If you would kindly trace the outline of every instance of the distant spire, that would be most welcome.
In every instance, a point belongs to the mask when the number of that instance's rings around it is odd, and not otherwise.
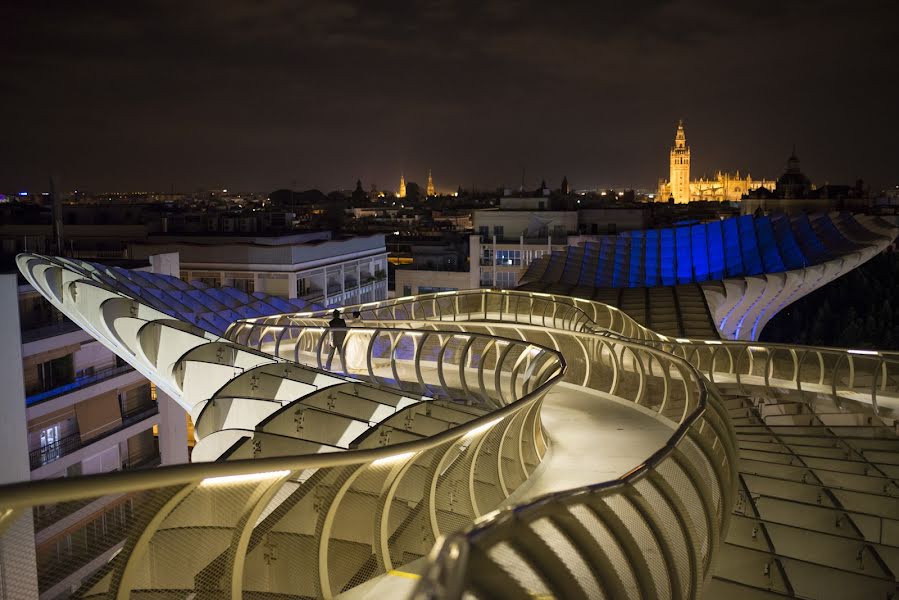
[[[435,187],[433,183],[432,176],[430,168],[428,172],[428,177],[426,191],[427,196],[436,196],[436,192]]]
[[[403,172],[402,174],[401,172],[401,177],[400,181],[398,197],[402,198],[406,197],[406,185]]]

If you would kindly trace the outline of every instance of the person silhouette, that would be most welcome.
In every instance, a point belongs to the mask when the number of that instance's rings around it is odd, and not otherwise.
[[[324,369],[330,371],[335,352],[339,353],[342,367],[345,373],[347,369],[344,350],[344,345],[346,338],[346,329],[347,325],[344,319],[342,318],[339,310],[335,309],[332,314],[332,318],[329,322],[329,328],[333,330],[330,333],[330,344],[331,348],[328,355]]]

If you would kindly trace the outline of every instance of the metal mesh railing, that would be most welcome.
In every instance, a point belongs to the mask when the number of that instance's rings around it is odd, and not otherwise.
[[[778,391],[808,392],[830,396],[837,400],[852,400],[871,405],[875,414],[885,410],[887,414],[896,412],[899,407],[899,353],[878,351],[739,342],[676,340],[676,343],[655,343],[658,347],[686,359],[721,388],[733,387],[741,394],[750,394],[753,389],[763,389],[769,396]]]
[[[320,328],[290,328],[274,355],[210,336],[190,325],[179,323],[133,299],[61,269],[50,268],[37,285],[69,315],[192,411],[199,439],[193,459],[229,461],[21,484],[0,489],[5,542],[30,544],[17,525],[37,506],[45,517],[56,510],[59,520],[42,524],[37,538],[38,592],[51,597],[76,588],[77,597],[196,595],[214,597],[242,591],[246,596],[280,594],[329,597],[426,554],[440,535],[458,529],[495,507],[527,479],[546,451],[539,418],[540,401],[567,368],[560,352],[535,344],[477,333],[400,330],[353,331],[344,342],[361,341],[362,357],[339,351],[333,370],[351,371],[357,358],[366,368],[351,380],[320,369],[333,333]],[[270,350],[262,336],[256,346]]]
[[[518,505],[480,522],[463,534],[444,539],[431,558],[436,564],[462,553],[470,558],[468,564],[457,564],[454,569],[436,567],[425,578],[418,591],[421,597],[442,597],[440,589],[463,589],[478,597],[532,597],[542,595],[570,598],[619,597],[696,597],[711,572],[714,554],[725,531],[735,496],[736,450],[733,431],[719,398],[688,365],[664,353],[621,340],[604,347],[604,340],[591,355],[596,363],[618,356],[615,368],[594,370],[587,383],[593,389],[614,390],[614,397],[635,402],[678,424],[673,437],[645,462],[621,478],[541,498],[525,505]],[[639,380],[625,384],[614,376],[615,369],[639,372]],[[578,359],[571,359],[568,377],[576,376]],[[647,394],[648,380],[658,380],[653,393]]]
[[[393,308],[380,306],[368,316],[385,318],[363,321],[369,327],[447,327],[450,323],[464,330],[519,337],[560,349],[567,361],[566,381],[638,405],[673,424],[675,432],[667,444],[623,478],[518,505],[482,521],[463,536],[450,536],[438,548],[419,593],[442,598],[447,588],[481,597],[531,597],[550,594],[559,597],[624,597],[643,593],[650,597],[689,597],[697,595],[711,571],[713,555],[725,530],[735,495],[736,449],[734,435],[718,395],[686,361],[631,339],[593,334],[595,327],[589,318],[559,318],[560,313],[586,314],[566,304],[544,312],[556,315],[556,328],[545,326],[531,311],[533,304],[495,292],[476,292],[457,304],[462,310],[468,301],[477,304],[463,318],[447,319],[448,309],[437,304],[439,296]],[[322,326],[324,315],[284,316],[237,323],[227,334],[237,340],[262,339],[261,331]],[[454,558],[452,569],[445,562],[460,555],[470,556],[472,568]]]
[[[190,408],[200,439],[193,457],[217,462],[0,488],[0,527],[16,540],[34,507],[60,506],[57,522],[42,517],[37,546],[43,594],[61,592],[77,580],[79,597],[160,596],[331,597],[413,561],[424,565],[422,597],[553,595],[559,597],[692,597],[699,594],[712,569],[735,499],[737,454],[734,431],[715,386],[700,375],[741,392],[810,391],[893,411],[896,391],[894,356],[886,353],[666,338],[642,327],[619,310],[594,302],[543,294],[485,291],[436,294],[360,305],[363,324],[345,329],[327,329],[325,313],[284,315],[237,322],[222,340],[157,312],[135,300],[52,265],[41,272],[43,291],[74,319]],[[672,436],[631,471],[620,477],[493,511],[531,476],[547,450],[539,413],[544,395],[558,381],[622,402],[671,426]]]

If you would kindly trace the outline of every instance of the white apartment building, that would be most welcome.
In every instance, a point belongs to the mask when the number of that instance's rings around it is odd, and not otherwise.
[[[209,286],[230,286],[249,294],[260,292],[290,299],[298,298],[326,306],[353,304],[387,299],[387,251],[383,234],[335,237],[329,232],[303,232],[286,235],[264,236],[174,235],[152,236],[147,242],[131,244],[128,251],[131,258],[140,259],[163,252],[176,252],[180,254],[180,278],[185,281],[198,280]]]
[[[2,275],[0,295],[8,318],[3,345],[11,356],[5,356],[2,366],[5,391],[2,397],[5,424],[11,429],[3,438],[7,456],[0,468],[1,482],[45,479],[129,470],[188,461],[187,426],[185,412],[134,369],[61,314],[27,283],[13,275]],[[136,501],[132,494],[113,498],[101,498],[68,506],[37,507],[17,523],[22,535],[33,535],[34,545],[31,549],[19,547],[15,552],[32,553],[33,559],[17,573],[36,597],[49,599],[64,597],[123,546],[121,532],[135,516]],[[105,550],[87,557],[81,550],[88,546]],[[149,272],[153,268],[145,261],[140,265],[129,265]]]

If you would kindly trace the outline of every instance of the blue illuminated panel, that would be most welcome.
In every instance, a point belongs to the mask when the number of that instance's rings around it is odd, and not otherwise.
[[[734,277],[742,275],[744,270],[740,245],[740,237],[737,218],[730,218],[722,221],[724,251],[727,277]]]
[[[799,246],[790,225],[789,219],[781,215],[772,219],[772,225],[777,243],[786,268],[790,270],[804,268],[808,263]]]
[[[649,230],[645,232],[645,284],[648,288],[659,284],[659,261],[660,257],[659,252],[659,230]]]
[[[755,233],[754,218],[750,215],[745,215],[738,218],[738,224],[740,235],[741,253],[745,270],[744,275],[755,275],[763,272],[763,267]]]
[[[610,287],[612,280],[614,245],[613,238],[606,236],[601,239],[601,244],[599,256],[599,261],[596,274],[596,287]]]
[[[769,217],[765,216],[759,216],[755,221],[756,233],[764,266],[765,272],[770,273],[782,272],[786,270],[776,244],[773,229]]]
[[[796,236],[798,243],[804,254],[811,264],[815,264],[829,260],[829,253],[820,240],[812,228],[807,215],[803,214],[792,220],[791,224]]]
[[[670,228],[660,230],[660,263],[661,281],[663,285],[675,285],[676,281],[676,259],[674,230]]]
[[[565,282],[574,283],[577,281],[579,273],[585,262],[584,258],[585,250],[584,246],[570,247],[565,254],[565,261],[562,273],[561,280]]]
[[[642,267],[643,263],[644,240],[643,231],[635,231],[630,233],[630,260],[628,284],[629,287],[639,287],[643,285],[645,281]]]
[[[699,282],[708,280],[710,268],[709,263],[709,251],[707,239],[707,228],[703,223],[690,228],[691,234],[693,275],[694,281]]]
[[[720,280],[724,278],[725,272],[725,260],[723,240],[723,235],[721,221],[714,221],[706,224],[707,250],[708,250],[709,272],[709,280]]]
[[[626,287],[627,283],[628,269],[630,256],[629,239],[624,236],[617,237],[614,252],[614,267],[612,283],[613,287]]]
[[[679,227],[674,230],[675,234],[677,282],[682,284],[691,282],[693,273],[692,264],[691,237],[691,227]]]
[[[598,258],[597,255],[598,251],[597,242],[589,241],[584,244],[584,254],[578,279],[578,285],[590,285],[594,277],[594,273],[590,270],[596,268]]]
[[[827,215],[820,215],[811,223],[818,236],[832,252],[839,254],[852,252],[860,247],[844,236],[837,228],[832,220]]]

